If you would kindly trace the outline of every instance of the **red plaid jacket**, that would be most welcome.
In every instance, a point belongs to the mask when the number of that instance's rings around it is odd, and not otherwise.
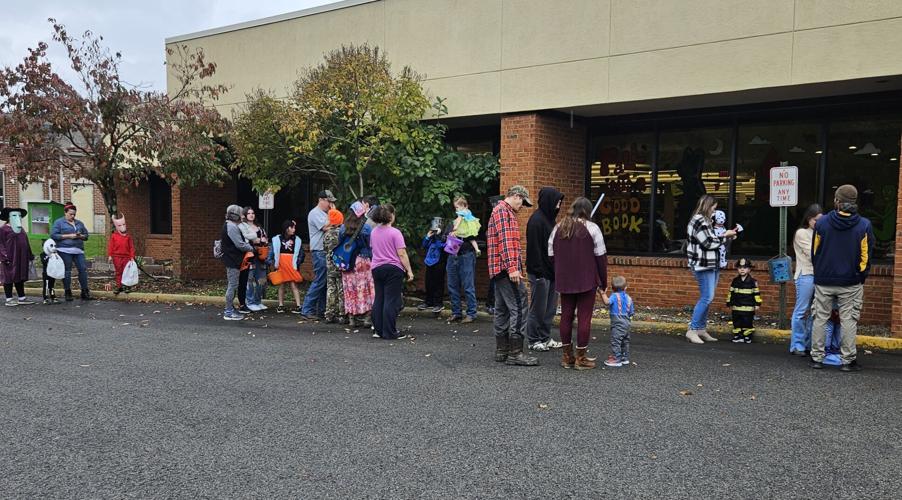
[[[487,229],[488,268],[490,279],[503,272],[511,273],[522,270],[521,249],[521,242],[518,219],[512,207],[504,201],[500,201],[493,210]]]

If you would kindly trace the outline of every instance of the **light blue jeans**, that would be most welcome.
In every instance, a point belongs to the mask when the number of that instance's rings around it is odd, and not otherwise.
[[[795,280],[796,294],[795,304],[791,319],[791,339],[789,348],[790,352],[796,351],[803,352],[811,350],[811,335],[814,318],[811,309],[812,300],[814,296],[814,279],[813,275],[801,275]]]
[[[452,314],[456,316],[461,316],[462,307],[461,300],[461,291],[466,296],[467,308],[467,315],[473,318],[477,316],[477,303],[475,289],[475,269],[476,257],[475,252],[468,252],[457,255],[449,255],[446,267],[447,273],[448,285]]]
[[[711,303],[714,299],[719,276],[719,269],[709,269],[702,271],[693,271],[695,277],[700,291],[700,296],[693,310],[692,318],[690,324],[690,329],[695,330],[702,330],[706,328],[708,310]]]
[[[321,250],[312,250],[313,262],[314,278],[306,293],[302,311],[303,314],[309,316],[324,316],[326,305],[326,279],[327,275],[326,258],[326,253]]]

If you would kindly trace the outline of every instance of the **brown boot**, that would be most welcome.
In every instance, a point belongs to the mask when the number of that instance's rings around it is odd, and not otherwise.
[[[573,352],[572,344],[566,344],[562,346],[562,355],[561,366],[566,369],[570,369],[574,367],[575,362],[575,358]]]
[[[506,362],[509,352],[509,340],[507,336],[502,337],[500,336],[496,336],[496,349],[494,358],[496,362]]]
[[[595,361],[591,360],[586,356],[587,348],[577,348],[576,350],[575,363],[574,367],[578,370],[587,370],[594,369],[596,365]]]

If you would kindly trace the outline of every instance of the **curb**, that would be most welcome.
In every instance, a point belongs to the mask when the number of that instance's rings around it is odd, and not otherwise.
[[[217,296],[134,292],[129,294],[122,293],[117,297],[112,292],[102,291],[91,291],[93,296],[113,301],[171,303],[180,302],[207,305],[222,305],[224,298]],[[686,325],[682,323],[639,321],[633,321],[632,325],[637,334],[661,334],[681,337],[686,331]],[[883,351],[902,351],[902,338],[864,336],[858,335],[856,343],[859,348]],[[790,330],[768,329],[755,329],[755,339],[775,343],[788,343],[791,335]],[[408,300],[403,312],[404,314],[422,317],[437,317],[433,312],[421,311],[410,305],[414,302]],[[718,337],[722,341],[732,333],[723,327],[715,327],[708,332]],[[600,318],[592,318],[592,325],[602,327],[609,327],[609,320]],[[490,321],[491,317],[488,313],[480,311],[476,315],[481,320]],[[27,286],[26,290],[32,294],[40,296],[42,289]],[[275,307],[278,303],[274,300],[264,300],[265,305]],[[443,319],[449,316],[451,312],[443,311],[440,315]],[[559,319],[555,318],[555,324],[559,324]]]

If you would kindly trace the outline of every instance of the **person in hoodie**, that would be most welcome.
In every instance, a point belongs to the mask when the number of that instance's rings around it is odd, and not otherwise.
[[[551,329],[558,304],[558,295],[555,289],[555,279],[554,266],[549,253],[549,238],[553,231],[564,195],[552,187],[542,187],[538,195],[538,209],[531,216],[527,224],[527,272],[531,293],[527,327],[529,349],[536,351],[547,351],[553,348],[561,348],[562,344],[551,337]]]
[[[857,361],[856,341],[857,325],[863,301],[863,286],[869,274],[875,238],[870,221],[858,214],[857,189],[851,185],[843,185],[836,189],[834,199],[835,209],[818,220],[814,227],[814,238],[811,249],[815,289],[813,310],[814,320],[812,332],[811,367],[817,369],[824,368],[826,328],[835,300],[839,312],[841,328],[841,340],[840,355],[842,363],[840,370],[846,372],[857,371],[861,369]]]

